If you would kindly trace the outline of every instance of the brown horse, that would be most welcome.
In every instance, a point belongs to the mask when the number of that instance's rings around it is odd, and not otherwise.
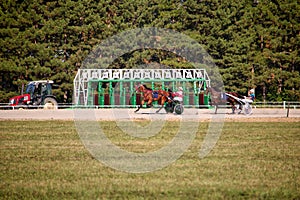
[[[152,107],[152,102],[157,101],[160,106],[161,104],[161,107],[155,112],[158,113],[164,106],[165,102],[170,101],[168,100],[169,92],[162,90],[153,91],[152,89],[147,87],[146,85],[140,84],[136,89],[137,92],[143,93],[142,99],[140,103],[140,104],[135,112],[138,112],[145,102],[147,103],[146,106],[148,108]]]
[[[235,92],[225,92],[227,93],[218,92],[214,89],[210,87],[209,86],[206,90],[206,94],[210,93],[210,99],[211,105],[215,105],[216,106],[215,113],[216,115],[219,104],[220,105],[225,105],[228,103],[229,103],[232,109],[232,114],[234,114],[236,109],[237,109],[236,104],[240,105],[239,106],[239,110],[241,111],[237,112],[240,114],[242,110],[242,106],[241,102],[237,101],[235,98],[231,97],[231,95],[238,98],[244,99],[244,96],[241,95]],[[228,94],[230,95],[227,95]]]

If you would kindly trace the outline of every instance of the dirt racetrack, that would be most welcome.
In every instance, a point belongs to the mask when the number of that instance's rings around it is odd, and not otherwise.
[[[40,109],[30,110],[0,110],[0,120],[86,120],[134,120],[132,119],[140,120],[144,119],[155,120],[177,120],[184,119],[200,121],[209,121],[218,118],[223,119],[226,121],[276,121],[280,122],[285,121],[296,122],[300,122],[300,109],[290,109],[289,111],[286,109],[253,109],[253,113],[251,115],[237,114],[228,114],[232,111],[229,109],[219,109],[218,114],[214,114],[214,109],[202,109],[186,108],[182,115],[168,114],[163,110],[157,114],[155,109],[145,109],[141,110],[137,113],[134,113],[135,108],[128,109],[116,108],[114,109],[69,109],[47,110]]]

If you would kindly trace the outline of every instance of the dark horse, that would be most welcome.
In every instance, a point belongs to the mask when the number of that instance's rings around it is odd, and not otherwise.
[[[143,93],[143,96],[141,101],[140,104],[135,112],[138,112],[145,102],[148,104],[146,104],[147,108],[153,107],[152,106],[152,102],[157,101],[160,106],[161,104],[161,107],[155,112],[158,113],[164,106],[165,102],[169,101],[168,98],[169,94],[167,91],[161,90],[153,91],[150,87],[149,89],[146,85],[140,84],[141,85],[137,86],[136,91],[139,92]]]
[[[235,104],[238,104],[239,106],[239,111],[240,109],[239,113],[238,111],[239,115],[242,110],[242,106],[244,106],[238,101],[232,97],[231,96],[231,95],[238,98],[244,99],[244,96],[241,95],[235,92],[227,92],[225,93],[219,92],[214,89],[210,87],[209,86],[206,90],[206,94],[210,93],[210,99],[211,105],[215,105],[216,106],[215,113],[217,113],[217,109],[219,105],[226,105],[226,103],[229,103],[232,109],[232,114],[234,114],[237,108]],[[230,95],[225,95],[228,94]]]

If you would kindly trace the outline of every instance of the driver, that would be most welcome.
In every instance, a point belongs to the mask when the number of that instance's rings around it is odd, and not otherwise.
[[[182,87],[178,87],[178,91],[173,93],[174,100],[178,100],[180,102],[184,101],[183,100],[183,88]]]
[[[248,97],[247,98],[253,101],[254,101],[255,98],[254,89],[250,89],[248,92]]]

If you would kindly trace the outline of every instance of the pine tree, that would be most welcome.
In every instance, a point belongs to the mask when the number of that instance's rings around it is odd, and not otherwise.
[[[8,98],[21,92],[22,85],[32,80],[45,79],[51,79],[60,86],[54,91],[61,103],[66,90],[70,95],[69,102],[71,102],[71,95],[73,88],[73,79],[78,69],[86,63],[96,61],[98,54],[88,56],[97,45],[116,34],[136,28],[149,27],[154,27],[170,29],[183,33],[197,41],[212,56],[222,75],[226,91],[235,91],[245,94],[251,88],[256,88],[256,95],[259,100],[299,100],[300,96],[299,61],[300,63],[299,48],[300,19],[299,12],[300,8],[296,0],[256,1],[212,0],[199,1],[185,0],[160,1],[156,0],[147,2],[135,0],[121,1],[103,0],[96,2],[88,0],[41,1],[20,1],[16,2],[6,0],[0,6],[0,90],[0,102],[7,102]],[[167,51],[162,50],[142,48],[134,52],[128,52],[113,61],[110,67],[117,68],[129,68],[149,63],[156,63],[165,65],[175,68],[188,68],[192,66],[190,61],[194,58],[201,58],[204,64],[210,65],[210,59],[194,51],[196,47],[191,46],[185,57],[181,56],[182,46],[177,38],[169,38],[175,45]],[[131,47],[131,37],[120,42],[119,47],[114,50],[116,54],[120,53],[122,48]],[[100,63],[94,62],[95,67],[99,67]]]

